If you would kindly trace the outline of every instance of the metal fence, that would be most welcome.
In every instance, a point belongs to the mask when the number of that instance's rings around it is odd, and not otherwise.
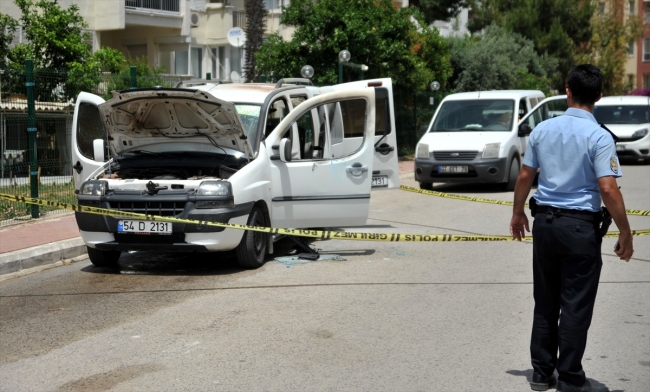
[[[9,72],[3,74],[0,83],[0,193],[31,197],[30,172],[35,171],[39,198],[71,203],[74,199],[74,189],[71,178],[70,136],[73,108],[72,100],[66,100],[65,88],[67,73],[45,70],[34,71],[35,128],[36,126],[35,149],[30,149],[28,133],[28,108],[25,73]],[[22,203],[16,203],[0,200],[0,227],[32,218],[32,207]],[[39,207],[38,216],[55,213],[61,211],[50,207]],[[32,152],[36,155],[37,167],[32,170],[30,163]]]
[[[394,95],[395,111],[398,152],[400,157],[406,157],[414,155],[417,142],[426,131],[436,109],[444,96],[442,93],[429,91],[414,91],[402,88],[399,86],[394,86]]]
[[[112,95],[111,91],[128,89],[132,86],[148,87],[155,86],[174,87],[178,82],[191,78],[187,76],[156,74],[149,72],[136,73],[133,82],[129,70],[117,74],[101,73],[87,77],[91,81],[81,85],[64,70],[38,69],[33,72],[35,120],[36,136],[34,150],[29,145],[29,127],[27,81],[26,70],[0,70],[0,193],[30,197],[32,193],[32,180],[29,173],[35,172],[36,189],[40,199],[69,203],[76,201],[72,179],[71,143],[74,100],[80,91],[86,91],[109,99]],[[36,210],[24,203],[16,203],[0,200],[0,226],[4,226],[41,216],[66,212],[52,207],[39,206]],[[36,157],[36,167],[32,170],[30,163],[32,150]]]

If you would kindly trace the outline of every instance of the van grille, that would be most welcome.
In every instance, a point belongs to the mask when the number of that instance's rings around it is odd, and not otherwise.
[[[475,159],[478,154],[478,151],[434,151],[433,154],[435,159],[440,161],[459,160],[471,160]]]
[[[180,201],[176,202],[110,202],[110,208],[121,211],[153,215],[162,216],[175,216],[181,214],[184,210],[186,203],[185,201]]]

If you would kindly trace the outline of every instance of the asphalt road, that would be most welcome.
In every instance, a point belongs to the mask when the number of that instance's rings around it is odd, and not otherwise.
[[[531,370],[528,345],[532,319],[532,244],[524,242],[396,243],[317,241],[313,245],[325,254],[338,254],[346,261],[324,261],[286,264],[271,260],[254,272],[237,269],[231,254],[167,254],[135,253],[122,255],[121,274],[95,268],[88,262],[81,262],[0,283],[0,391],[240,391],[527,391]],[[613,391],[646,391],[650,382],[650,237],[635,237],[635,258],[627,264],[613,255],[614,238],[603,240],[604,267],[583,366],[593,385]],[[447,234],[460,233],[507,234],[511,211],[509,207],[444,199],[401,191],[373,192],[367,231]],[[620,182],[628,208],[650,209],[650,166],[623,165],[624,177]],[[437,185],[437,190],[511,201],[513,195],[485,185]],[[650,218],[629,217],[634,229],[650,229]],[[416,186],[411,177],[401,183]]]

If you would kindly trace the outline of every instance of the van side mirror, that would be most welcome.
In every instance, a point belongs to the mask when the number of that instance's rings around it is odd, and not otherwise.
[[[104,140],[102,139],[97,139],[93,140],[93,159],[97,162],[104,162],[106,159],[105,154],[105,149]]]
[[[283,138],[280,142],[279,152],[280,158],[283,162],[290,162],[292,157],[292,143],[290,139],[288,138]]]
[[[529,123],[527,122],[520,124],[518,130],[518,136],[520,137],[524,137],[529,135],[532,131],[532,129]]]

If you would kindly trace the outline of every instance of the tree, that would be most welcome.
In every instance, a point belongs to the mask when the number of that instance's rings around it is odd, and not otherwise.
[[[582,51],[584,46],[591,38],[591,18],[595,10],[594,0],[482,0],[473,7],[472,15],[468,24],[469,31],[476,32],[481,30],[493,23],[519,34],[533,41],[537,52],[542,55],[547,54],[558,59],[558,68],[552,77],[553,83],[556,89],[563,90],[565,77],[576,64],[576,55]]]
[[[267,13],[263,0],[249,0],[245,2],[245,11],[247,19],[246,40],[244,47],[246,55],[246,60],[244,68],[245,72],[245,77],[247,82],[259,82],[261,74],[257,71],[257,61],[256,57],[259,49],[263,42],[263,36],[266,25],[265,17]]]
[[[643,35],[642,16],[625,18],[625,8],[622,0],[609,0],[606,4],[606,11],[602,14],[595,14],[592,18],[593,35],[582,53],[576,56],[576,61],[580,63],[591,63],[597,66],[603,73],[603,95],[619,95],[630,91],[634,86],[627,78],[625,74],[625,66],[628,56],[628,46]]]
[[[289,6],[283,9],[281,24],[296,26],[292,41],[284,41],[279,34],[272,34],[257,54],[259,71],[276,79],[299,75],[302,67],[308,64],[315,68],[314,81],[318,84],[331,84],[337,82],[338,54],[343,49],[351,51],[353,63],[368,65],[369,69],[364,76],[368,78],[391,77],[395,83],[407,89],[422,90],[434,79],[444,83],[451,74],[448,45],[435,28],[420,27],[411,21],[411,17],[418,21],[420,26],[426,26],[420,12],[415,8],[396,9],[390,0],[323,0],[316,2],[309,0],[292,0]],[[349,80],[356,80],[359,76],[359,70],[344,66],[344,77]]]
[[[9,55],[9,45],[12,43],[14,35],[17,29],[18,23],[17,21],[8,15],[0,13],[0,69],[6,69],[6,62]]]
[[[84,41],[90,38],[88,33],[83,32],[87,24],[79,13],[79,7],[72,3],[68,9],[61,8],[56,0],[14,0],[22,13],[21,20],[29,43],[27,45],[36,65],[58,69],[68,68],[71,63],[77,62],[83,64],[92,54],[92,48]]]
[[[489,25],[482,34],[469,37],[454,37],[450,39],[451,49],[451,60],[455,73],[450,82],[455,92],[513,89],[538,89],[548,92],[550,88],[550,80],[546,77],[557,67],[557,60],[546,56],[539,56],[536,52],[532,41],[518,34],[510,32],[496,25]]]
[[[458,15],[460,10],[474,4],[475,0],[409,0],[409,6],[417,8],[421,11],[424,16],[424,20],[429,24],[430,24],[437,20],[447,20]]]

